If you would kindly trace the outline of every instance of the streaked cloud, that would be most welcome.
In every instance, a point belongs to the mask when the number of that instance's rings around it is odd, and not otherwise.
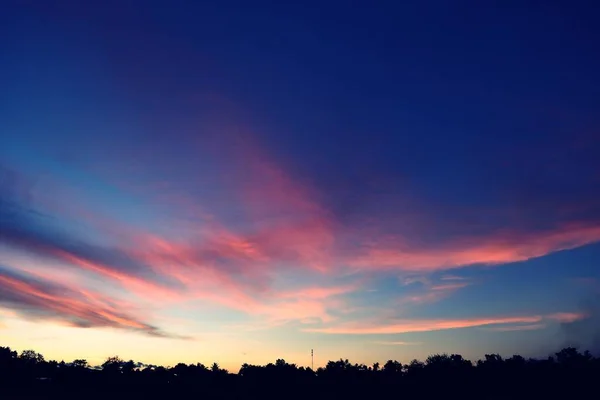
[[[492,325],[523,324],[538,324],[545,319],[556,319],[556,313],[545,317],[540,315],[488,318],[464,319],[437,319],[421,320],[417,319],[411,320],[397,320],[392,323],[378,324],[345,324],[322,328],[307,328],[303,331],[332,334],[368,335],[385,334],[398,334],[405,333],[422,332],[479,327]]]
[[[229,154],[232,161],[219,171],[224,180],[222,195],[232,200],[237,218],[233,221],[219,203],[204,203],[202,197],[193,195],[195,185],[175,187],[171,182],[146,187],[152,192],[174,191],[147,198],[158,202],[162,210],[170,210],[165,220],[169,227],[168,232],[124,222],[78,206],[75,217],[84,219],[95,235],[82,238],[68,229],[66,206],[52,216],[35,210],[35,202],[28,204],[23,195],[7,188],[0,200],[5,205],[0,212],[0,239],[4,245],[59,263],[64,267],[112,283],[136,301],[162,308],[200,302],[241,312],[271,327],[295,321],[312,332],[362,334],[407,333],[515,323],[534,325],[546,319],[564,322],[576,321],[578,317],[569,313],[550,316],[452,320],[397,320],[393,324],[348,325],[355,311],[369,309],[369,304],[350,305],[349,297],[358,294],[362,288],[357,284],[339,284],[339,277],[356,275],[357,279],[374,274],[396,271],[403,274],[401,281],[408,289],[393,300],[393,307],[413,307],[440,302],[474,283],[469,278],[456,274],[458,268],[477,265],[495,265],[521,261],[600,240],[600,225],[569,223],[544,230],[489,231],[479,236],[441,236],[431,241],[407,239],[405,234],[385,234],[385,229],[362,229],[344,224],[339,216],[319,202],[319,193],[309,184],[291,176],[257,146],[241,139]],[[276,281],[283,276],[304,276],[312,278],[293,288],[277,286]],[[81,309],[89,299],[74,290],[70,292]],[[148,333],[159,328],[141,322],[136,329]],[[118,327],[136,319],[130,317],[112,323]],[[51,271],[38,271],[40,277],[51,275]],[[99,238],[115,237],[119,240],[96,240]],[[105,315],[123,318],[104,310]],[[12,281],[6,281],[6,285],[17,285]]]
[[[218,230],[216,236],[196,245],[169,240],[155,235],[141,234],[131,239],[136,247],[104,250],[65,235],[50,235],[53,239],[37,233],[35,222],[28,220],[16,241],[10,231],[4,230],[5,236],[11,243],[42,256],[63,262],[65,266],[75,267],[113,281],[129,292],[147,301],[159,300],[163,304],[201,299],[253,315],[266,317],[271,324],[294,320],[332,320],[324,304],[329,297],[354,291],[356,286],[324,287],[307,286],[293,291],[274,291],[264,284],[270,279],[267,274],[272,269],[264,269],[270,265],[259,266],[269,258],[263,255],[249,242]],[[120,260],[126,260],[125,268],[120,268]]]
[[[501,332],[524,331],[528,331],[544,329],[547,326],[544,324],[529,324],[525,325],[506,326],[494,327],[490,327],[480,328],[488,331]]]
[[[543,256],[557,251],[571,249],[600,241],[600,224],[590,222],[567,224],[549,230],[526,232],[512,232],[494,233],[481,237],[467,237],[451,240],[438,246],[434,244],[424,248],[408,245],[404,239],[399,237],[390,237],[365,246],[363,252],[347,262],[351,265],[359,268],[388,269],[396,269],[405,271],[428,272],[453,269],[480,264],[485,265],[493,265],[504,264],[527,260]]]
[[[582,320],[589,316],[585,313],[581,312],[561,312],[559,313],[555,313],[547,316],[547,318],[557,321],[561,323],[570,323]]]
[[[455,275],[443,275],[440,279],[444,281],[462,281],[467,279],[466,277]]]
[[[473,283],[465,279],[458,281],[446,281],[442,280],[436,283],[431,278],[425,277],[419,277],[415,278],[409,278],[403,281],[405,285],[410,285],[414,283],[419,283],[418,289],[412,291],[398,299],[398,304],[402,305],[413,304],[425,304],[438,302],[450,296],[459,290],[471,285]]]
[[[398,346],[417,346],[422,345],[422,342],[416,342],[396,341],[375,341],[377,342],[373,342],[373,343],[381,345]]]
[[[76,288],[72,288],[10,272],[3,268],[0,272],[0,305],[8,307],[30,319],[40,319],[53,320],[77,327],[108,327],[138,331],[150,335],[160,337],[179,337],[165,332],[139,318],[122,311],[126,309],[133,309],[132,305],[116,299],[112,299],[100,294]]]

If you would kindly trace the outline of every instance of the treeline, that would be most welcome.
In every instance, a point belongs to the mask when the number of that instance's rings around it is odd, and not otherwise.
[[[178,364],[169,368],[122,360],[118,357],[110,357],[100,366],[92,367],[83,359],[66,362],[48,361],[39,353],[29,350],[18,353],[7,347],[0,347],[0,387],[7,399],[98,397],[124,398],[132,395],[150,398],[193,396],[226,399],[244,397],[266,399],[283,397],[288,398],[353,398],[413,395],[421,398],[454,397],[465,399],[541,398],[547,396],[599,396],[598,383],[600,376],[600,359],[587,352],[580,352],[574,348],[566,348],[545,359],[526,359],[517,355],[505,359],[495,353],[473,363],[459,355],[438,354],[429,357],[423,362],[415,359],[406,365],[392,359],[381,365],[352,364],[347,360],[329,361],[325,367],[313,370],[288,363],[281,359],[263,366],[243,364],[237,374],[232,374],[215,364],[209,367],[202,364]]]

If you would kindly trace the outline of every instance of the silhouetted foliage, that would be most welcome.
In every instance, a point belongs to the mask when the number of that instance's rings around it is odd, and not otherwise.
[[[11,399],[42,398],[46,399],[105,398],[117,399],[129,397],[155,398],[200,397],[224,399],[250,398],[271,399],[279,398],[294,399],[306,398],[327,399],[337,398],[352,399],[388,396],[397,392],[402,397],[411,396],[421,398],[459,397],[463,399],[485,399],[561,397],[572,398],[597,394],[594,383],[600,372],[600,359],[571,347],[563,349],[546,359],[526,359],[517,355],[505,359],[497,354],[486,354],[484,358],[474,363],[456,354],[433,354],[424,361],[413,360],[407,364],[388,359],[382,366],[377,362],[372,365],[354,364],[347,359],[331,361],[316,371],[280,359],[263,366],[244,363],[237,374],[231,374],[215,363],[208,367],[200,363],[194,364],[179,363],[172,367],[148,365],[131,360],[126,361],[117,356],[109,357],[99,367],[92,367],[84,358],[68,362],[46,361],[42,355],[32,350],[23,351],[20,355],[7,347],[0,347],[0,382],[2,398]]]

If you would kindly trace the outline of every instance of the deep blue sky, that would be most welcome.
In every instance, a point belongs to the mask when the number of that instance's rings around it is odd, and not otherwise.
[[[564,338],[560,323],[582,324],[596,317],[584,304],[598,292],[600,252],[600,52],[599,6],[591,2],[526,1],[322,2],[209,2],[175,1],[30,2],[8,1],[0,17],[0,207],[0,312],[0,339],[13,346],[42,348],[60,358],[83,355],[94,360],[121,350],[124,356],[170,363],[189,357],[190,336],[198,353],[235,367],[246,349],[277,345],[267,353],[303,363],[307,348],[319,347],[323,357],[353,356],[368,363],[382,357],[419,358],[436,351],[460,351],[473,358],[488,352],[544,352],[567,341],[589,342],[589,336]],[[41,343],[22,333],[29,324],[63,338]],[[170,355],[153,350],[159,340],[172,341]],[[205,344],[224,332],[231,335],[223,346]],[[89,342],[105,337],[105,348],[92,352]],[[63,293],[46,305],[47,294]],[[130,345],[146,339],[148,348]]]

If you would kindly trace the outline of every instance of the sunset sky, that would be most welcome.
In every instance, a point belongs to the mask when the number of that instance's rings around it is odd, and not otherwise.
[[[243,362],[263,364],[279,358],[309,367],[311,348],[315,350],[315,367],[340,357],[367,364],[395,359],[405,362],[439,352],[458,353],[473,360],[492,352],[542,357],[568,343],[594,347],[595,302],[600,292],[600,38],[599,11],[580,2],[528,1],[336,1],[8,1],[0,15],[0,345],[20,350],[32,348],[55,360],[85,358],[94,365],[113,355],[153,364],[215,362],[235,373]]]

